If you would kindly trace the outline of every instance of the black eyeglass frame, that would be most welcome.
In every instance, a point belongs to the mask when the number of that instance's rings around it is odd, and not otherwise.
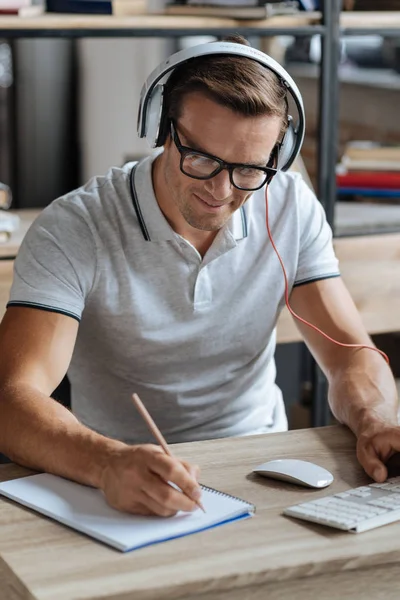
[[[244,191],[256,191],[261,188],[266,184],[270,182],[277,172],[277,169],[270,167],[262,167],[258,165],[239,163],[228,163],[213,155],[198,151],[183,145],[180,140],[175,125],[171,119],[171,136],[180,155],[180,169],[183,174],[194,179],[201,180],[207,180],[212,178],[218,174],[224,169],[228,170],[231,185],[237,189]],[[219,165],[210,175],[204,176],[197,176],[187,173],[183,168],[183,164],[185,157],[189,154],[194,154],[217,162]],[[236,168],[251,168],[256,169],[265,173],[265,178],[262,184],[254,188],[241,187],[235,184],[233,180],[233,170]]]

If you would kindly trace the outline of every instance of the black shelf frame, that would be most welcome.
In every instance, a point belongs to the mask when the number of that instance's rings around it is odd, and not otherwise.
[[[239,27],[198,27],[193,28],[173,27],[169,29],[164,27],[128,28],[67,28],[63,29],[55,28],[36,28],[0,29],[0,38],[16,39],[21,38],[57,38],[62,37],[75,38],[95,38],[100,37],[122,38],[136,37],[134,38],[151,37],[166,38],[196,36],[214,36],[219,37],[236,32],[246,36],[252,36],[263,37],[281,35],[307,36],[318,34],[325,35],[325,27],[321,25],[286,28],[256,28],[243,25]]]
[[[374,35],[378,35],[384,37],[400,37],[399,28],[355,28],[343,27],[340,32],[342,36],[364,36],[373,34]]]
[[[338,72],[340,60],[340,15],[342,7],[342,0],[324,0],[323,7],[322,22],[326,33],[321,38],[321,58],[319,82],[319,113],[318,164],[317,195],[325,210],[328,222],[334,234],[334,212],[337,192],[336,187],[336,171],[338,140],[339,114],[339,83]],[[310,365],[311,385],[311,425],[315,427],[330,425],[331,415],[328,400],[328,382],[322,371],[310,354],[307,357]]]

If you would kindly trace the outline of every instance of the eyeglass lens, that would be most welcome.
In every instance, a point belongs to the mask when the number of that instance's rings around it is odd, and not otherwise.
[[[220,170],[220,164],[215,160],[196,153],[188,153],[183,157],[182,164],[182,169],[186,175],[198,178],[207,178]],[[255,189],[262,185],[265,181],[267,177],[265,171],[252,167],[240,166],[232,169],[232,178],[234,185],[240,188]]]

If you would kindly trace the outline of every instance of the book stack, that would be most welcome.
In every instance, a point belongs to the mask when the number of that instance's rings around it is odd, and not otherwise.
[[[252,0],[186,0],[186,1],[166,3],[162,13],[172,15],[207,16],[233,18],[234,19],[265,19],[280,15],[293,15],[299,13],[299,2],[296,0],[280,1]]]
[[[44,0],[0,0],[0,16],[5,15],[15,15],[23,17],[32,17],[37,16],[44,13],[45,9]]]
[[[352,200],[376,202],[400,203],[400,145],[383,145],[372,142],[360,142],[348,143],[337,169],[337,181],[338,195]]]

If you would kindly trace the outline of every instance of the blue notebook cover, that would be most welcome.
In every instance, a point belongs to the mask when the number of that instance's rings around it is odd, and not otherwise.
[[[49,474],[39,474],[0,483],[0,494],[10,499],[92,537],[117,549],[124,552],[187,535],[220,525],[252,516],[255,510],[255,506],[235,497],[202,485],[202,503],[206,511],[204,514],[199,508],[191,513],[178,513],[174,517],[141,516],[131,515],[117,511],[107,504],[101,491]]]

